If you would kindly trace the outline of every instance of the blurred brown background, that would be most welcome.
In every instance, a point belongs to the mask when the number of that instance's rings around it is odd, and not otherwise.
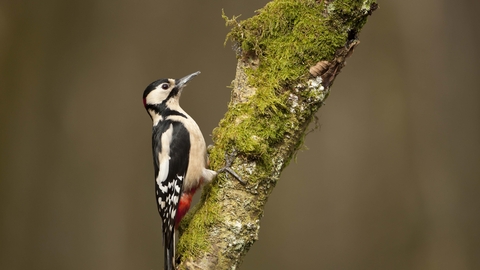
[[[211,144],[209,135],[225,112],[230,93],[227,87],[234,77],[236,60],[230,45],[222,46],[227,30],[220,15],[223,7],[228,16],[242,14],[242,18],[248,18],[268,1],[117,1],[93,0],[75,1],[53,0],[41,1],[3,0],[0,7],[0,269],[160,269],[162,265],[162,243],[160,219],[155,208],[150,140],[151,124],[141,102],[142,92],[149,83],[161,77],[179,77],[198,70],[202,71],[182,96],[182,106],[196,119]],[[326,105],[317,114],[321,128],[307,137],[307,147],[285,171],[267,206],[258,241],[245,258],[242,269],[480,269],[480,82],[478,1],[411,1],[380,1],[380,7],[369,20],[360,36],[361,43],[335,83]]]

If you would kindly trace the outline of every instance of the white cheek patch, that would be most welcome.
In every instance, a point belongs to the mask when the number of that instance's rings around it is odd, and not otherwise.
[[[173,88],[174,87],[170,87],[170,88],[165,90],[161,88],[161,86],[160,84],[157,88],[149,93],[146,98],[146,103],[149,104],[159,104],[163,102],[168,96]]]

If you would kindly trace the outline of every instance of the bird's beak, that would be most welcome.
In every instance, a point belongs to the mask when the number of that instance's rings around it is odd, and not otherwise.
[[[198,72],[193,73],[175,81],[176,85],[179,89],[182,89],[187,83],[189,81],[194,77],[201,73],[199,72],[201,71],[196,71]]]

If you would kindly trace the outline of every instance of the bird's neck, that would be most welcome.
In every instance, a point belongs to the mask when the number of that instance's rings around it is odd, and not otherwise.
[[[170,100],[166,103],[155,104],[151,105],[148,106],[148,112],[150,115],[152,119],[153,123],[154,126],[158,124],[159,122],[164,120],[171,116],[180,116],[186,118],[188,118],[188,114],[181,108],[178,102],[179,101],[175,99],[171,99],[173,100]]]

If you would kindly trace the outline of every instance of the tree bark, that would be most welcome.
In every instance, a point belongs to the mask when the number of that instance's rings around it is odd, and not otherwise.
[[[328,96],[333,82],[358,43],[358,34],[369,16],[378,7],[374,0],[347,0],[325,1],[303,0],[279,0],[270,2],[253,17],[240,22],[224,17],[232,29],[228,36],[234,45],[238,60],[236,76],[233,82],[232,98],[227,112],[213,133],[214,146],[210,152],[210,165],[212,169],[219,169],[225,165],[226,156],[235,158],[232,167],[247,183],[243,185],[228,174],[222,174],[204,189],[201,201],[184,219],[179,228],[180,236],[177,251],[178,269],[236,269],[251,246],[257,239],[265,204],[284,169],[301,146],[309,125],[318,110]]]

